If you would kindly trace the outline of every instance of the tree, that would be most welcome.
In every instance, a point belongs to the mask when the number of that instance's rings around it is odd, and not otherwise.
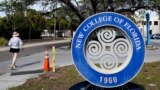
[[[27,39],[30,34],[31,30],[33,34],[36,33],[35,35],[31,35],[31,37],[36,38],[40,37],[40,32],[45,28],[46,28],[44,24],[45,24],[45,20],[43,19],[45,19],[41,14],[41,13],[34,10],[32,10],[26,7],[28,7],[28,6],[33,4],[36,0],[13,0],[7,1],[5,0],[4,2],[0,3],[0,10],[5,12],[7,16],[5,18],[6,24],[4,25],[8,24],[8,28],[4,28],[6,29],[2,31],[7,31],[11,33],[11,32],[16,31],[14,30],[21,32],[19,33],[24,33],[20,35],[22,36],[22,37],[26,39]]]
[[[52,18],[56,18],[56,20],[60,20],[59,19],[65,17],[68,21],[69,19],[70,24],[70,28],[71,32],[76,30],[76,29],[81,22],[82,22],[88,17],[96,13],[103,12],[115,12],[125,14],[132,19],[135,20],[134,18],[130,16],[131,14],[133,15],[135,11],[136,11],[143,8],[146,9],[154,9],[158,10],[159,4],[160,2],[158,2],[159,0],[158,1],[154,0],[146,1],[148,0],[46,0],[42,0],[39,2],[42,2],[42,6],[49,7],[49,11],[43,13],[46,15],[51,15],[55,17],[52,17]],[[58,13],[58,17],[53,15],[56,15],[54,14],[55,12]],[[148,4],[151,3],[153,4]],[[73,33],[72,34],[73,36]]]
[[[27,11],[29,6],[40,2],[45,9],[47,6],[48,11],[42,12],[44,14],[41,14],[51,18],[56,18],[55,20],[59,19],[58,20],[58,21],[62,18],[66,18],[66,20],[69,20],[71,27],[72,30],[75,30],[79,24],[85,20],[88,17],[96,13],[103,12],[113,12],[129,14],[128,16],[130,16],[130,14],[132,14],[136,11],[140,9],[148,9],[156,11],[159,13],[160,13],[160,0],[11,0],[8,2],[6,1],[0,4],[0,8],[8,14],[8,17],[10,21],[10,19],[9,15],[11,15],[17,13],[21,13],[22,15],[22,11],[25,15],[24,11]],[[56,16],[54,16],[56,11],[58,17]],[[13,22],[12,20],[11,22]],[[54,22],[55,24],[55,21]]]
[[[54,11],[57,11],[55,10],[62,9],[63,7],[64,13],[68,16],[72,18],[71,20],[70,18],[71,22],[76,22],[80,23],[78,25],[85,19],[90,16],[96,13],[101,12],[115,12],[119,13],[130,12],[128,13],[132,14],[136,11],[140,9],[146,9],[155,10],[159,12],[160,10],[160,0],[47,0],[46,3],[43,1],[43,5],[45,3],[45,5],[48,4],[49,1],[50,7],[51,10],[45,14],[56,12]],[[59,8],[54,8],[56,7],[56,3],[58,3]]]
[[[2,37],[6,37],[4,38],[9,39],[11,35],[10,34],[8,30],[9,29],[11,28],[7,26],[9,26],[9,22],[8,22],[7,18],[0,18],[0,36]]]

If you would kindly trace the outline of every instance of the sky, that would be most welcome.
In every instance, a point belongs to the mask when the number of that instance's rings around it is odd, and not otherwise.
[[[44,9],[40,7],[40,4],[35,4],[37,5],[30,6],[30,8],[35,9],[39,11],[39,10],[43,10]],[[0,12],[0,17],[3,17],[7,15],[3,12]],[[0,0],[0,2],[4,1],[5,0]]]
[[[4,16],[6,15],[2,12],[0,12],[0,15],[1,17]],[[0,2],[4,1],[5,0],[0,0]]]

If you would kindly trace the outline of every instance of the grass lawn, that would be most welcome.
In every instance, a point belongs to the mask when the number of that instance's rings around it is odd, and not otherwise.
[[[69,66],[63,67],[62,68],[58,68],[55,73],[50,72],[43,74],[36,78],[30,79],[24,84],[20,86],[11,88],[8,90],[67,90],[71,87],[77,83],[84,81],[85,81],[78,73],[73,65]],[[136,84],[141,85],[146,89],[144,90],[160,90],[160,62],[155,62],[153,63],[145,63],[142,69],[139,73],[131,82]]]

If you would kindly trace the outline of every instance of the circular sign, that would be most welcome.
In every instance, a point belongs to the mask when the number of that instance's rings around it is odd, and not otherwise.
[[[88,81],[93,84],[97,86],[108,88],[117,87],[123,85],[133,79],[142,67],[144,61],[145,51],[145,46],[144,41],[139,29],[137,27],[131,20],[124,16],[123,15],[111,12],[102,12],[104,13],[99,13],[90,17],[83,22],[81,24],[77,29],[74,37],[72,41],[72,57],[76,68],[83,77]]]

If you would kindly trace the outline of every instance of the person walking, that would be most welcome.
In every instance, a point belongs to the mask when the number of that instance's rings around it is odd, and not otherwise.
[[[16,68],[16,62],[19,51],[20,53],[20,48],[24,49],[23,48],[22,44],[23,46],[23,42],[22,41],[19,37],[19,33],[15,31],[15,33],[14,31],[12,37],[9,41],[8,44],[10,48],[10,52],[12,53],[12,62],[10,66],[11,70],[17,69]]]

